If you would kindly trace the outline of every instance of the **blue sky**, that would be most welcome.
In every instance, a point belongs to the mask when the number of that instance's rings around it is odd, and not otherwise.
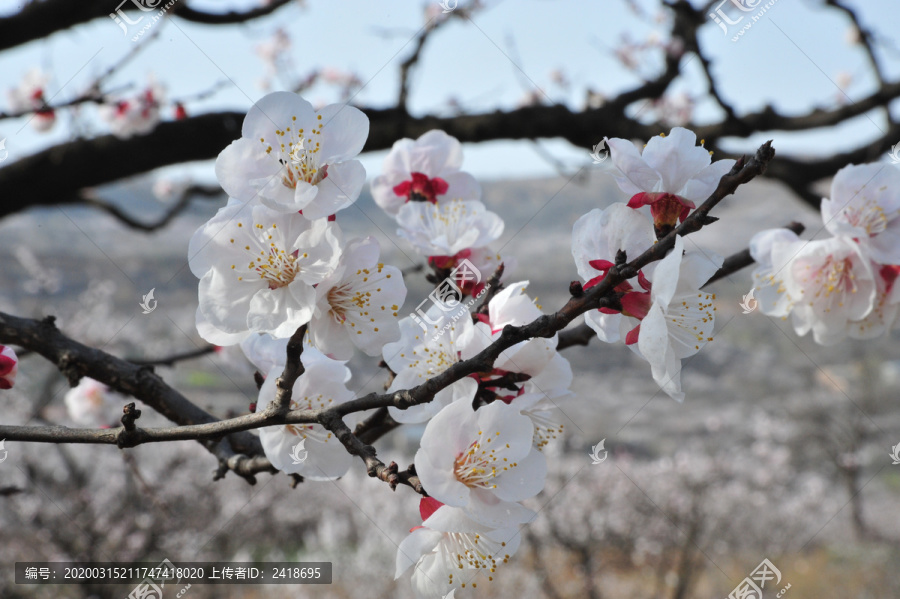
[[[414,74],[410,109],[415,114],[446,113],[448,98],[455,97],[470,111],[513,108],[536,85],[551,99],[580,109],[588,87],[610,96],[640,83],[638,77],[621,66],[611,53],[624,34],[638,42],[665,28],[635,15],[622,0],[486,0],[487,8],[475,16],[474,23],[452,22],[432,37]],[[366,84],[355,100],[365,106],[389,106],[397,99],[399,64],[412,48],[408,42],[424,22],[425,3],[308,0],[305,7],[291,5],[266,18],[242,26],[210,27],[175,20],[165,23],[163,33],[109,81],[108,87],[143,85],[149,72],[166,84],[170,98],[202,92],[221,80],[230,84],[212,98],[187,106],[192,114],[221,109],[245,110],[265,92],[258,84],[265,67],[253,49],[282,26],[292,37],[291,58],[300,76],[317,67],[332,66],[355,71]],[[702,32],[701,43],[713,61],[725,96],[741,111],[758,110],[768,103],[789,114],[800,114],[814,107],[833,107],[841,96],[847,103],[871,93],[874,85],[862,50],[845,42],[848,24],[837,12],[818,9],[813,2],[778,0],[736,44],[711,22]],[[111,19],[100,19],[0,55],[0,89],[15,86],[30,66],[41,66],[54,75],[47,93],[60,102],[74,96],[98,74],[144,40],[133,43]],[[556,170],[537,154],[531,141],[467,145],[465,168],[484,179],[552,176]],[[822,155],[875,137],[884,126],[876,114],[855,119],[839,128],[802,134],[776,133],[776,149]],[[67,139],[71,133],[64,116],[51,134],[37,135],[23,119],[0,121],[0,132],[13,159]],[[889,38],[900,25],[900,14],[891,0],[855,0],[865,22]],[[573,169],[589,161],[588,148],[576,148],[561,140],[541,141],[545,150]],[[685,57],[675,89],[700,97],[705,87],[696,58]],[[192,6],[219,10],[252,6],[254,1],[193,0]],[[900,49],[881,53],[889,78],[900,77]],[[306,97],[315,103],[337,101],[335,90],[317,85]],[[107,133],[93,106],[84,108],[84,120],[95,134]],[[717,118],[716,108],[709,102],[697,106],[696,118],[700,123]],[[363,157],[370,176],[377,174],[384,152]],[[572,83],[568,92],[552,82],[551,71],[561,69]],[[22,2],[0,0],[0,15],[16,11]],[[197,176],[212,179],[209,162],[190,168]],[[757,136],[733,149],[751,148],[769,136]],[[651,54],[644,71],[650,75],[660,58]],[[652,17],[658,3],[637,1]],[[843,92],[838,86],[843,73],[852,77]],[[110,0],[111,13],[119,0]]]

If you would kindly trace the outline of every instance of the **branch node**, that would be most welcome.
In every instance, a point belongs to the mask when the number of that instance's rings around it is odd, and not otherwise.
[[[72,351],[62,351],[59,357],[57,363],[58,370],[65,376],[69,383],[70,387],[76,387],[80,381],[83,375],[78,366],[78,358]]]
[[[582,284],[576,280],[572,280],[569,285],[569,292],[571,296],[576,298],[584,296],[584,290]]]

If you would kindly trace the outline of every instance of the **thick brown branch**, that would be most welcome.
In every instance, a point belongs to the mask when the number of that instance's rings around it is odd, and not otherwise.
[[[114,13],[120,5],[117,1],[97,0],[83,0],[75,3],[70,0],[44,0],[40,2],[26,2],[20,11],[0,19],[0,51],[33,41],[46,38],[53,34],[96,19],[110,19],[110,13]],[[261,2],[259,7],[242,12],[210,13],[192,9],[188,4],[188,0],[179,0],[169,11],[184,20],[213,25],[223,25],[240,23],[268,15],[283,6],[289,4],[292,0],[274,0],[265,3]],[[133,9],[132,2],[126,2],[120,6],[134,18],[145,14]],[[166,3],[153,3],[157,7]]]

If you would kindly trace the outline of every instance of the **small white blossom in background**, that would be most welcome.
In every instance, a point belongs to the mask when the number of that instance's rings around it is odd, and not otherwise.
[[[171,204],[182,196],[193,183],[188,179],[182,179],[178,180],[166,178],[159,178],[154,181],[152,189],[153,194],[162,204]]]
[[[13,252],[28,278],[23,281],[22,287],[28,294],[38,294],[42,293],[53,294],[59,292],[62,286],[62,277],[60,271],[56,268],[45,266],[34,252],[28,246],[16,246]]]
[[[336,224],[322,219],[311,221],[296,213],[280,213],[258,204],[243,204],[233,201],[195,232],[189,244],[189,263],[192,271],[199,279],[198,332],[208,341],[217,345],[229,345],[239,342],[251,333],[269,333],[276,337],[290,337],[302,325],[311,320],[316,304],[316,285],[333,273],[341,257],[341,233]]]
[[[331,104],[316,111],[308,101],[294,93],[275,92],[262,97],[249,111],[243,122],[242,137],[233,142],[220,153],[215,166],[218,181],[229,196],[242,201],[258,200],[271,209],[286,213],[302,212],[309,220],[328,217],[349,206],[358,198],[366,179],[365,168],[355,158],[362,149],[369,132],[369,119],[357,108],[340,104]]]
[[[503,528],[494,528],[472,520],[463,510],[442,504],[433,498],[423,498],[421,502],[422,525],[412,529],[410,534],[399,544],[396,561],[395,580],[415,565],[411,578],[412,587],[417,599],[443,599],[458,589],[477,589],[479,584],[492,582],[498,567],[509,562],[510,557],[518,550],[521,539],[517,524],[511,523]]]
[[[695,106],[695,102],[693,98],[685,92],[676,92],[678,93],[667,94],[653,102],[653,108],[657,115],[659,121],[670,126],[681,126],[691,122]]]
[[[260,428],[260,439],[266,456],[276,468],[285,472],[299,474],[307,479],[316,481],[333,480],[344,475],[350,467],[354,458],[334,435],[320,424],[289,424]],[[294,383],[290,410],[327,409],[354,399],[354,393],[345,387],[351,376],[351,371],[342,362],[330,359],[314,348],[305,346],[300,359],[306,371]],[[260,390],[256,411],[264,411],[275,398],[277,380],[283,370],[286,356],[282,356],[281,362],[274,365],[266,374],[265,381]],[[308,452],[306,459],[299,463],[292,459],[293,446],[302,440],[306,440],[304,449]],[[358,417],[354,414],[344,418],[345,423],[352,427]]]
[[[718,186],[719,181],[734,165],[735,160],[721,160],[711,163],[710,153],[696,143],[696,134],[686,129],[675,126],[668,136],[652,137],[641,153],[629,140],[604,138],[610,149],[610,156],[615,169],[611,172],[622,191],[632,196],[628,203],[631,209],[649,205],[657,233],[666,233],[679,222],[684,221],[691,209],[695,208],[695,202],[705,201]]]
[[[107,428],[115,425],[119,421],[126,398],[118,393],[113,391],[106,385],[88,377],[83,377],[77,386],[68,390],[64,398],[64,402],[71,420],[77,424],[88,427],[94,427]]]
[[[323,82],[338,88],[340,95],[341,102],[345,102],[352,96],[354,92],[363,86],[363,82],[358,75],[350,71],[346,71],[332,67],[325,67],[316,74]]]
[[[382,174],[372,181],[371,192],[376,203],[389,214],[396,217],[402,206],[408,202],[425,202],[434,204],[448,199],[465,200],[479,200],[481,196],[481,187],[472,175],[461,170],[463,159],[462,146],[457,139],[439,130],[430,130],[415,140],[404,138],[394,143],[390,152],[384,159]]]
[[[6,390],[10,389],[14,386],[18,370],[18,359],[13,349],[4,345],[0,345],[0,390]]]
[[[50,76],[37,68],[31,68],[24,77],[18,87],[7,90],[7,96],[11,112],[24,112],[29,111],[34,113],[30,121],[34,129],[39,132],[45,132],[51,129],[55,123],[56,119],[55,111],[46,107],[46,87],[50,80]]]
[[[265,90],[269,90],[272,85],[272,79],[291,66],[289,52],[291,48],[291,40],[289,35],[282,27],[277,27],[270,38],[255,47],[255,52],[262,61],[266,67],[266,73],[264,77],[260,82],[260,86]]]
[[[119,100],[111,104],[103,104],[99,110],[101,118],[108,124],[113,135],[119,138],[125,139],[152,131],[161,120],[161,106],[165,99],[165,88],[151,77],[148,86],[137,95],[133,97]]]

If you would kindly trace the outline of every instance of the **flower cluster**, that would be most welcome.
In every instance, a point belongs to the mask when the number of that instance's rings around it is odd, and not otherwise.
[[[831,197],[822,199],[821,212],[825,227],[834,237],[803,242],[792,230],[780,229],[761,231],[751,241],[751,254],[758,264],[753,276],[759,309],[769,316],[790,317],[796,333],[801,336],[811,331],[816,342],[823,345],[832,345],[846,338],[869,339],[880,336],[895,327],[900,306],[900,286],[894,285],[900,271],[900,171],[885,164],[847,165],[835,175],[831,189]]]
[[[423,500],[423,522],[399,547],[396,576],[415,566],[411,581],[419,597],[442,597],[454,588],[476,588],[479,580],[491,581],[497,566],[508,561],[519,545],[519,526],[531,520],[535,514],[518,503],[542,491],[547,468],[542,449],[563,431],[557,415],[561,401],[569,398],[572,374],[569,362],[556,351],[557,337],[526,340],[502,352],[490,371],[473,374],[438,392],[433,401],[401,410],[389,406],[390,414],[399,422],[428,422],[415,458],[416,471],[430,499]],[[435,305],[430,312],[436,323],[424,331],[410,316],[400,321],[401,339],[384,347],[384,361],[397,373],[390,390],[409,388],[437,375],[459,361],[473,357],[498,338],[504,325],[526,325],[542,315],[540,308],[525,293],[528,281],[511,284],[491,298],[487,310],[465,315],[454,322]]]
[[[504,221],[496,214],[487,210],[481,200],[481,187],[472,175],[461,170],[463,160],[462,147],[458,140],[439,130],[430,130],[415,140],[405,138],[396,142],[384,161],[382,174],[373,180],[371,190],[374,200],[389,215],[395,218],[399,225],[398,235],[403,238],[419,253],[427,257],[429,265],[436,271],[435,281],[443,279],[465,260],[486,277],[505,261],[487,247],[503,234]],[[506,259],[506,273],[512,267]],[[468,294],[473,289],[463,289]]]
[[[265,96],[246,114],[241,137],[222,151],[215,164],[219,182],[230,197],[228,203],[194,233],[189,246],[190,270],[200,279],[197,330],[204,339],[219,346],[239,345],[264,376],[256,408],[264,410],[275,397],[275,382],[285,365],[287,340],[302,326],[308,326],[301,360],[305,369],[294,385],[290,409],[325,408],[351,400],[354,394],[345,387],[351,373],[344,363],[358,349],[369,355],[379,355],[384,345],[400,339],[398,313],[407,293],[400,270],[379,262],[380,247],[373,237],[345,240],[334,213],[355,202],[365,181],[365,170],[356,158],[368,135],[368,118],[356,108],[334,104],[317,111],[297,94],[278,92]],[[319,424],[274,426],[259,431],[264,451],[274,467],[315,480],[332,480],[346,473],[352,458],[338,440]]]
[[[497,566],[508,561],[519,545],[519,526],[533,519],[534,513],[519,503],[538,494],[544,487],[546,464],[542,449],[564,430],[558,416],[560,403],[571,398],[572,371],[568,361],[556,351],[558,340],[556,336],[523,341],[502,352],[489,371],[474,373],[438,391],[432,401],[402,409],[388,407],[391,418],[402,423],[427,423],[415,461],[418,476],[428,496],[421,504],[422,526],[416,527],[398,548],[396,577],[413,567],[412,584],[418,597],[444,597],[458,589],[476,588],[480,580],[492,581]],[[544,314],[527,292],[528,280],[488,289],[488,275],[506,261],[487,247],[502,235],[504,222],[481,203],[481,188],[471,175],[460,170],[463,155],[459,141],[440,131],[429,131],[416,140],[399,140],[384,161],[384,172],[371,183],[374,201],[401,226],[397,233],[426,258],[433,272],[428,278],[439,286],[429,297],[433,304],[399,321],[400,340],[384,345],[382,355],[394,376],[388,392],[412,388],[475,356],[498,339],[505,325],[524,326]],[[491,295],[474,308],[474,302],[489,290]]]
[[[215,165],[220,184],[230,196],[229,202],[193,235],[189,249],[191,270],[200,279],[197,324],[201,336],[218,345],[232,345],[261,332],[277,338],[288,338],[301,326],[307,323],[313,346],[335,359],[350,359],[354,346],[371,355],[379,353],[381,345],[398,337],[397,312],[407,292],[398,269],[378,263],[380,248],[373,238],[345,241],[334,214],[357,199],[365,179],[365,170],[355,158],[368,136],[368,121],[361,111],[350,106],[330,105],[316,112],[308,102],[293,93],[277,92],[263,97],[249,112],[243,124],[242,137],[223,150]]]
[[[613,174],[621,190],[632,196],[627,204],[614,204],[604,210],[596,209],[581,217],[573,228],[572,251],[578,272],[587,290],[605,278],[621,251],[631,260],[639,256],[686,218],[697,202],[706,199],[715,189],[718,182],[733,166],[734,160],[711,161],[710,153],[696,143],[696,136],[688,130],[676,127],[666,136],[653,137],[640,153],[631,142],[621,139],[606,139],[614,169]],[[586,313],[585,320],[601,340],[610,343],[624,341],[630,349],[650,363],[653,378],[663,391],[678,402],[684,399],[681,383],[681,360],[696,353],[711,339],[715,320],[714,295],[699,290],[722,265],[722,258],[708,251],[693,249],[685,252],[685,239],[677,235],[674,248],[665,258],[644,268],[631,280],[619,284],[615,289],[620,302],[616,308],[602,308]],[[648,205],[652,222],[641,212]]]
[[[119,100],[111,104],[103,104],[99,110],[101,119],[108,124],[113,135],[122,139],[126,139],[136,135],[142,135],[154,129],[161,119],[160,109],[165,97],[165,89],[151,77],[146,88],[133,97]]]

